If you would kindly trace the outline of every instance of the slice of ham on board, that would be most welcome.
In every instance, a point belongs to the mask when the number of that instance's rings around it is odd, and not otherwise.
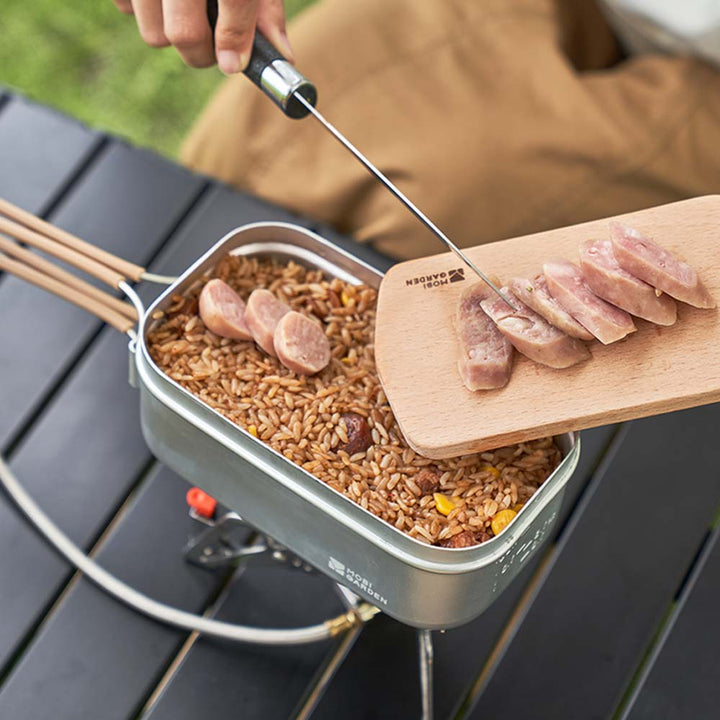
[[[520,353],[537,363],[558,369],[569,367],[589,358],[590,354],[583,342],[566,334],[548,322],[513,295],[508,287],[504,287],[500,290],[517,307],[515,311],[500,297],[489,297],[481,302],[481,307],[495,323],[500,331]]]
[[[605,345],[618,341],[637,329],[628,313],[606,302],[593,293],[584,281],[580,268],[567,260],[557,260],[544,263],[543,270],[550,293],[571,315]]]
[[[515,296],[550,323],[568,335],[583,340],[593,340],[594,336],[567,312],[549,292],[544,275],[540,273],[531,279],[516,277],[511,280],[510,287]]]
[[[256,343],[266,352],[275,357],[276,353],[274,346],[274,333],[277,325],[281,318],[290,311],[290,307],[281,301],[271,292],[265,289],[260,288],[253,291],[248,299],[245,314],[245,320]]]
[[[209,330],[222,337],[240,340],[253,340],[252,335],[245,321],[245,303],[239,295],[226,283],[219,279],[212,279],[206,283],[200,294],[199,301],[199,312],[204,324]]]
[[[699,308],[715,308],[716,302],[700,280],[694,268],[679,259],[670,252],[639,232],[628,226],[618,222],[611,222],[610,226],[611,238],[615,255],[621,267],[637,277],[678,300]]]
[[[584,278],[590,289],[603,299],[636,316],[657,324],[667,326],[674,324],[677,317],[677,307],[675,301],[667,294],[657,292],[652,286],[620,267],[614,253],[611,241],[606,239],[586,241],[580,248],[580,262]]]
[[[489,288],[483,283],[478,283],[467,289],[461,297],[455,318],[456,328],[460,344],[460,352],[458,362],[458,369],[464,385],[471,391],[498,388],[507,384],[511,374],[513,358],[513,348],[510,342],[505,338],[491,319],[482,309],[481,302],[488,297]]]

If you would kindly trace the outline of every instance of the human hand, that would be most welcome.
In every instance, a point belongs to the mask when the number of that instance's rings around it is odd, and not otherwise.
[[[228,75],[243,71],[247,66],[252,50],[254,36],[256,29],[262,32],[272,44],[293,63],[294,57],[286,32],[283,0],[218,0],[218,15],[214,35],[207,16],[207,0],[112,0],[121,12],[134,15],[142,38],[151,47],[162,47],[173,46],[188,65],[199,68],[211,66],[217,61],[220,70]]]

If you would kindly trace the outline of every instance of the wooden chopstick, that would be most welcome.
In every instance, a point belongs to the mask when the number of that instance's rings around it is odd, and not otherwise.
[[[141,280],[146,269],[94,246],[16,206],[0,197],[0,212],[8,218],[39,234],[51,239],[64,246],[73,250],[122,275],[124,279],[128,278],[137,281]]]
[[[134,306],[101,290],[69,272],[57,266],[35,253],[30,251],[0,235],[0,251],[51,277],[80,292],[107,305],[111,308],[119,312],[134,322],[138,320],[137,311]]]
[[[70,264],[99,279],[112,287],[118,287],[121,282],[125,281],[125,276],[95,260],[83,254],[37,232],[4,217],[0,217],[0,232],[44,251]]]
[[[74,288],[68,286],[62,282],[20,261],[15,260],[0,252],[0,269],[10,273],[73,303],[106,322],[121,332],[126,333],[136,324],[134,320],[109,307],[106,303],[97,300]]]

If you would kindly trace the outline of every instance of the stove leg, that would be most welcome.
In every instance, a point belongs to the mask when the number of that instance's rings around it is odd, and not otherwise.
[[[421,707],[422,709],[421,720],[433,720],[434,713],[433,690],[433,653],[432,636],[430,630],[418,630],[419,660],[419,668],[421,692]]]

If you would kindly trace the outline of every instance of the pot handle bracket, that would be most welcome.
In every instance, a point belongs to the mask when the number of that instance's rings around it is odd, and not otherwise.
[[[127,333],[129,337],[128,346],[128,381],[131,387],[138,389],[139,385],[136,361],[138,340],[146,310],[144,304],[135,290],[127,281],[122,281],[118,286],[124,293],[136,310],[138,318],[138,322],[137,331],[131,329]],[[174,280],[174,278],[166,278],[145,273],[146,279],[163,284],[168,284]]]

